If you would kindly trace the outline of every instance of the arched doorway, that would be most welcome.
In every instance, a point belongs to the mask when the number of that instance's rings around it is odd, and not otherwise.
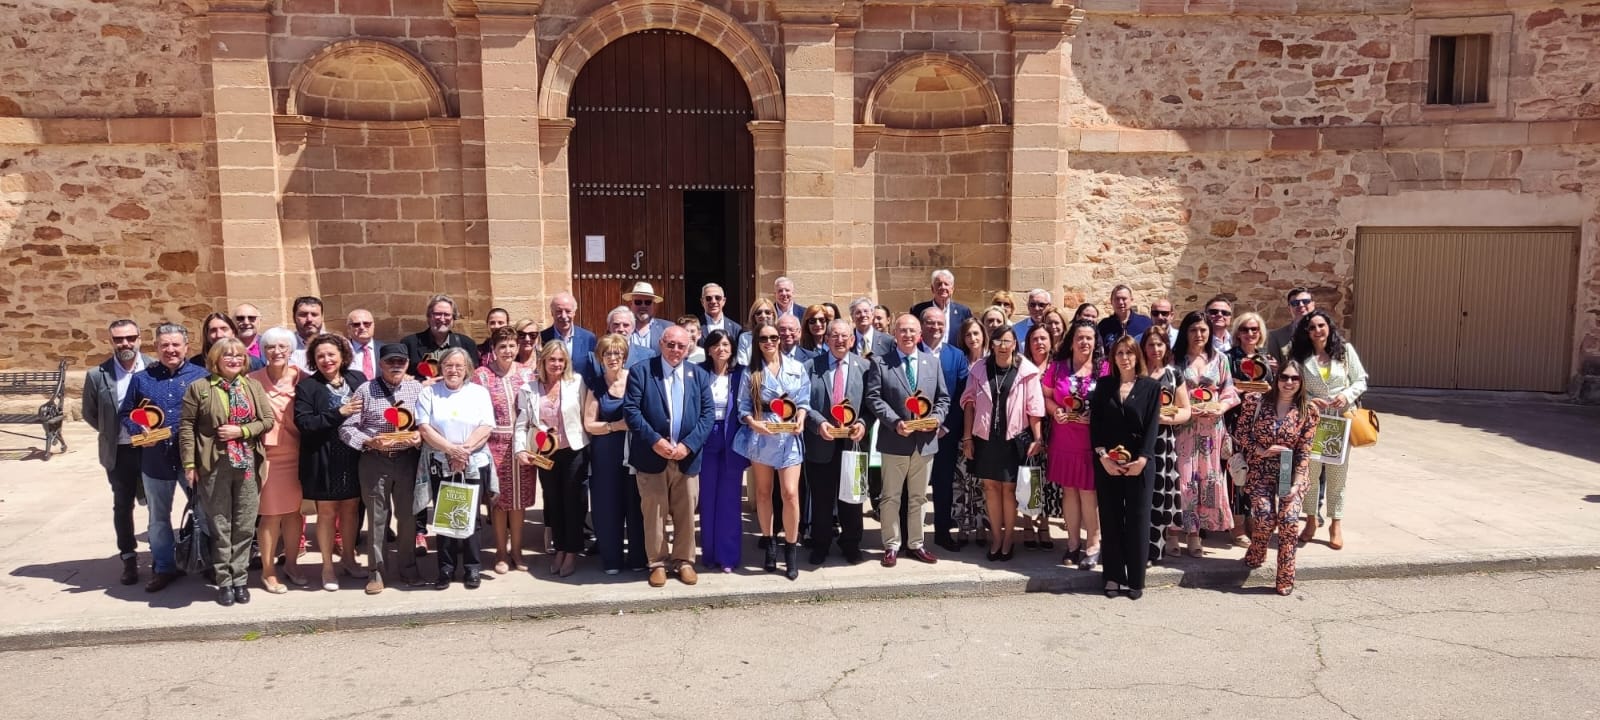
[[[753,251],[754,167],[751,135],[752,103],[746,83],[732,63],[718,49],[687,33],[671,30],[647,30],[617,38],[587,61],[575,80],[568,109],[574,121],[569,154],[573,279],[583,325],[603,332],[605,313],[620,303],[620,295],[637,281],[648,281],[665,300],[655,314],[670,321],[685,313],[700,313],[699,288],[706,282],[722,283],[728,299],[726,311],[739,321],[754,293]]]

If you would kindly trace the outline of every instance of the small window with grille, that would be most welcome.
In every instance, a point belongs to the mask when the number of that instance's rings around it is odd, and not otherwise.
[[[1434,35],[1429,38],[1428,77],[1426,96],[1426,104],[1457,106],[1490,103],[1490,81],[1493,68],[1493,56],[1491,52],[1493,36],[1489,34],[1465,34],[1461,35]]]

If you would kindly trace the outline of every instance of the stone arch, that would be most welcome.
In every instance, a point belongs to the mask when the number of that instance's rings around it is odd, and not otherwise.
[[[708,43],[726,55],[744,78],[749,88],[755,121],[779,121],[783,119],[783,97],[778,75],[760,44],[735,18],[716,8],[688,0],[622,0],[607,5],[584,19],[559,42],[549,59],[541,85],[540,112],[543,118],[566,118],[569,98],[579,72],[585,63],[607,44],[625,35],[648,29],[667,29],[688,33]]]
[[[323,48],[296,68],[290,79],[287,113],[327,119],[355,121],[415,121],[447,116],[445,100],[439,84],[421,61],[401,48],[381,41],[357,39],[336,42]]]
[[[942,52],[924,52],[904,58],[884,70],[867,93],[863,119],[866,124],[876,124],[899,129],[933,130],[1003,124],[1003,117],[999,97],[986,76],[975,64],[961,56]]]

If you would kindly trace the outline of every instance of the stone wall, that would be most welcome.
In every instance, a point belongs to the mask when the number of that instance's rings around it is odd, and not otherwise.
[[[440,0],[283,0],[272,3],[274,11],[269,24],[271,81],[278,111],[285,111],[290,78],[295,69],[324,47],[336,42],[353,38],[375,39],[393,43],[422,61],[439,83],[452,110],[457,107],[460,84],[457,75],[458,45],[455,26],[445,12],[445,4]]]
[[[938,131],[863,129],[857,131],[857,155],[869,164],[863,169],[873,181],[874,192],[871,210],[879,303],[900,311],[928,298],[931,272],[942,267],[957,275],[956,300],[969,305],[985,305],[993,290],[1005,288],[1008,259],[1006,197],[1009,134],[1005,128],[973,128]]]
[[[74,367],[105,359],[107,343],[103,330],[114,318],[131,317],[147,329],[165,319],[196,327],[220,293],[220,279],[209,272],[204,153],[200,146],[57,145],[45,146],[0,145],[0,305],[3,309],[5,332],[0,333],[0,368],[54,367],[55,358],[67,358]]]
[[[199,23],[190,2],[169,0],[18,0],[3,5],[4,24],[0,33],[0,117],[99,117],[199,115],[203,86],[199,56]]]

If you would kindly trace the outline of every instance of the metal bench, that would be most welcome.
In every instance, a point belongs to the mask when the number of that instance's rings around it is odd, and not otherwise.
[[[0,398],[16,396],[45,396],[49,399],[33,413],[0,413],[0,425],[41,425],[46,437],[44,451],[48,458],[52,446],[58,444],[64,453],[68,448],[62,432],[65,415],[64,407],[67,361],[63,358],[54,372],[12,372],[0,373]]]

